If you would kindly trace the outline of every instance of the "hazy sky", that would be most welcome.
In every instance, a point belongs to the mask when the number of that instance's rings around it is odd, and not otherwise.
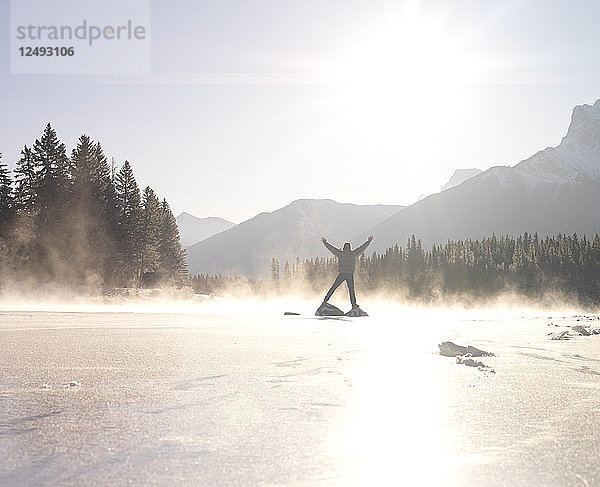
[[[70,150],[81,132],[101,141],[108,155],[120,162],[130,159],[140,186],[149,185],[168,199],[176,213],[187,211],[199,216],[220,216],[238,222],[262,211],[271,211],[298,198],[331,198],[341,202],[406,204],[415,201],[419,194],[438,191],[456,168],[512,165],[547,146],[558,144],[566,131],[573,106],[600,98],[600,28],[600,4],[597,0],[573,1],[523,0],[483,1],[272,0],[152,1],[152,74],[132,76],[10,75],[9,56],[9,0],[0,0],[0,153],[12,168],[23,145],[32,143],[49,120]]]

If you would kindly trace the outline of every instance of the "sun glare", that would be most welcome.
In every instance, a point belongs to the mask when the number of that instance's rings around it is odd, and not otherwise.
[[[464,100],[470,86],[484,72],[484,65],[469,46],[465,46],[460,36],[446,28],[443,22],[424,19],[415,11],[408,10],[403,16],[391,18],[376,32],[358,42],[348,50],[348,55],[333,67],[340,89],[341,103],[346,121],[353,120],[360,124],[362,135],[372,142],[379,141],[384,137],[397,138],[400,133],[414,145],[415,152],[431,138],[432,131],[445,126],[455,127],[466,117]]]

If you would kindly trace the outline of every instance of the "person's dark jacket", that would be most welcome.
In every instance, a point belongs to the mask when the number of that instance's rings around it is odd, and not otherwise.
[[[338,272],[341,274],[350,274],[354,273],[356,264],[356,259],[369,245],[372,241],[368,240],[357,248],[353,250],[342,250],[335,247],[327,242],[324,242],[325,247],[338,258]]]

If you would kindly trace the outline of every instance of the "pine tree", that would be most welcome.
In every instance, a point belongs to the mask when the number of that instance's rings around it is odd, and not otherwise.
[[[37,178],[34,158],[31,149],[25,145],[21,152],[21,157],[17,163],[15,171],[15,205],[18,214],[33,214],[36,205],[37,193]]]
[[[164,198],[161,207],[161,223],[159,233],[159,259],[158,274],[159,280],[163,283],[179,286],[187,284],[187,270],[186,255],[181,246],[178,227],[175,218],[172,213],[166,200]]]
[[[21,157],[16,165],[15,174],[14,204],[16,216],[12,234],[11,252],[14,265],[18,267],[23,274],[34,276],[40,272],[39,264],[40,260],[38,255],[40,250],[39,243],[39,234],[36,223],[37,219],[37,177],[33,152],[25,145],[21,152]]]
[[[60,141],[49,123],[44,130],[41,138],[35,141],[31,152],[35,170],[35,199],[31,202],[32,206],[31,217],[25,219],[25,223],[19,222],[19,226],[32,233],[33,238],[27,245],[26,256],[31,270],[37,278],[43,281],[59,280],[64,283],[70,280],[72,272],[70,239],[67,222],[70,208],[70,182],[71,178],[70,165],[64,144]]]
[[[113,281],[117,274],[119,231],[119,216],[117,198],[115,185],[116,171],[114,160],[109,164],[107,159],[99,142],[97,142],[94,149],[99,181],[101,181],[103,209],[103,219],[105,223],[105,235],[107,248],[107,252],[105,264],[105,279],[107,283]]]
[[[142,197],[141,232],[140,244],[141,248],[140,275],[142,285],[151,285],[156,283],[160,256],[159,251],[159,231],[161,227],[162,219],[162,210],[160,202],[153,191],[150,187],[146,187]]]
[[[71,155],[72,183],[69,235],[71,239],[72,259],[78,269],[79,279],[83,278],[87,281],[91,278],[107,281],[111,279],[115,257],[114,247],[116,222],[116,216],[114,196],[114,189],[110,180],[108,166],[99,144],[95,144],[87,135],[82,135]],[[112,195],[110,203],[106,200],[108,195]],[[113,209],[110,213],[106,210]]]
[[[139,284],[139,273],[141,257],[140,241],[141,229],[141,209],[139,189],[129,162],[126,160],[115,179],[116,200],[117,204],[118,239],[118,272],[123,285]]]
[[[46,223],[50,217],[59,220],[66,204],[67,204],[71,177],[70,164],[66,154],[66,149],[64,144],[60,142],[54,129],[48,123],[40,139],[35,140],[32,152],[37,175],[37,199],[36,203],[42,217],[42,222]]]
[[[90,203],[91,197],[93,193],[95,156],[93,143],[87,135],[82,135],[79,139],[76,148],[72,150],[71,162],[73,181],[73,194],[76,203],[80,205]]]
[[[2,155],[0,152],[0,237],[7,235],[9,226],[12,224],[14,217],[14,201],[12,187],[12,182],[7,165],[1,162]]]
[[[119,211],[119,216],[122,222],[123,221],[136,215],[140,207],[140,195],[138,186],[133,174],[133,173],[130,163],[126,160],[124,164],[115,177],[115,185],[117,200],[117,207]]]
[[[87,283],[90,275],[97,277],[102,284],[145,285],[159,278],[166,284],[179,285],[188,283],[186,258],[180,242],[176,221],[166,201],[161,203],[149,187],[145,189],[143,202],[129,162],[125,162],[117,174],[114,163],[109,164],[100,144],[93,142],[86,134],[81,137],[68,159],[65,148],[49,123],[31,148],[24,146],[16,168],[14,188],[6,166],[0,163],[0,231],[4,232],[7,227],[7,210],[16,215],[10,237],[10,249],[5,238],[0,241],[0,250],[4,258],[10,254],[11,267],[18,268],[23,275],[47,282],[61,282],[68,285],[81,282],[83,277]]]
[[[271,277],[273,281],[277,284],[279,283],[280,275],[280,269],[279,260],[276,258],[272,258],[271,263]]]
[[[2,163],[2,155],[0,152],[0,236],[12,221],[14,212],[14,202],[12,186],[12,180],[7,165]]]
[[[99,142],[93,146],[94,158],[94,177],[95,190],[99,196],[103,203],[103,210],[107,221],[116,221],[116,206],[116,193],[114,183],[115,177],[113,168],[109,166],[108,161]]]

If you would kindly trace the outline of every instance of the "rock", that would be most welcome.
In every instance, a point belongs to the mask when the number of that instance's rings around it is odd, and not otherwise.
[[[484,351],[471,346],[462,346],[455,344],[452,342],[447,341],[442,343],[438,345],[441,355],[451,357],[463,356],[468,354],[472,357],[490,356],[494,356],[494,354],[489,352]]]
[[[470,353],[463,356],[456,356],[456,363],[472,367],[476,367],[478,370],[488,372],[495,373],[494,369],[493,369],[482,362],[477,360],[473,359]]]
[[[322,303],[319,307],[315,313],[316,316],[344,316],[344,313],[340,309],[335,306],[328,303]]]
[[[284,316],[298,316],[301,314],[299,313],[286,311],[285,313],[284,311]]]
[[[592,329],[588,327],[581,325],[575,325],[571,327],[573,331],[579,333],[584,336],[589,336],[593,334],[598,334],[598,330]]]
[[[565,330],[565,331],[553,333],[549,333],[548,335],[551,340],[568,340],[572,337],[571,336],[568,330]]]
[[[473,357],[480,357],[485,356],[489,357],[494,355],[493,353],[484,351],[471,346],[461,346],[451,342],[443,342],[438,345],[441,355],[452,357],[456,357],[456,363],[476,368],[481,371],[486,372],[495,373],[494,369],[493,369],[482,362],[477,360],[474,360]]]
[[[366,312],[359,307],[355,307],[346,313],[345,315],[349,317],[362,317],[369,316]]]

